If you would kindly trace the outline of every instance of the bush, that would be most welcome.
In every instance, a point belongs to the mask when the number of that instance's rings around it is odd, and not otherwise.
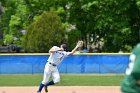
[[[49,48],[50,48],[54,45],[58,45],[63,41],[64,37],[64,30],[62,28],[62,24],[60,18],[54,11],[49,11],[51,12],[45,12],[40,15],[36,20],[36,21],[31,24],[28,28],[27,30],[27,34],[25,36],[23,43],[24,47],[27,52],[48,52]]]

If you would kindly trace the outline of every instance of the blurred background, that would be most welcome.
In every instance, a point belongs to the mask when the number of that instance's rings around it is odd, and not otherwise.
[[[0,3],[0,52],[14,52],[19,53],[24,52],[29,53],[27,52],[34,53],[47,53],[50,47],[55,45],[59,46],[62,43],[66,43],[68,46],[68,51],[72,50],[75,46],[78,40],[84,40],[84,46],[78,50],[79,52],[94,53],[100,53],[107,52],[111,53],[126,52],[131,52],[132,48],[140,41],[140,1],[138,0],[80,0],[1,0]]]

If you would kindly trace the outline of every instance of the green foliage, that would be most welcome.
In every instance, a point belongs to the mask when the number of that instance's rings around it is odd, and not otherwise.
[[[90,31],[90,33],[96,34],[100,37],[98,38],[103,38],[105,42],[104,43],[103,51],[110,52],[117,52],[120,48],[124,50],[127,50],[125,46],[134,46],[139,40],[139,35],[137,34],[135,38],[135,41],[132,39],[135,32],[135,34],[138,32],[139,22],[136,21],[139,20],[139,15],[135,15],[133,12],[134,10],[138,10],[136,11],[139,12],[139,9],[138,9],[135,1],[133,0],[127,0],[129,1],[123,0],[119,1],[115,0],[105,0],[103,1],[99,0],[95,0],[93,1],[85,2],[83,1],[85,3],[82,7],[82,8],[87,15],[87,19],[89,19],[90,21],[87,20],[86,24],[87,22],[88,24],[84,26],[89,26],[84,28],[89,28]],[[137,25],[135,25],[136,29],[135,27],[134,29],[134,24],[137,23]],[[135,17],[133,16],[134,14],[135,16]],[[89,32],[89,31],[87,32],[88,34]],[[131,36],[131,40],[130,38]],[[138,2],[137,3],[138,5]]]
[[[132,48],[133,50],[132,46],[126,45],[124,46],[126,50],[124,51],[132,52]]]
[[[12,43],[13,43],[14,39],[13,35],[9,34],[5,35],[5,37],[4,42],[8,45]]]
[[[14,0],[7,0],[6,2],[6,0],[1,3],[3,4],[5,8],[5,12],[2,16],[1,22],[1,26],[4,33],[4,40],[6,40],[7,42],[7,35],[11,34],[10,35],[17,38],[18,40],[19,41],[14,41],[11,37],[11,40],[8,40],[8,42],[11,41],[16,43],[14,44],[20,45],[22,44],[18,42],[21,42],[22,34],[20,31],[23,29],[25,29],[26,23],[26,21],[24,21],[28,18],[26,18],[28,11],[24,2],[24,0],[18,0],[20,1]]]
[[[48,52],[49,48],[50,48],[54,45],[60,45],[60,44],[64,38],[64,32],[62,28],[62,24],[60,19],[54,11],[49,11],[51,12],[45,12],[40,15],[41,16],[37,18],[36,21],[31,24],[27,30],[27,33],[25,37],[24,44],[25,49],[29,52]]]
[[[88,43],[95,43],[103,38],[104,44],[102,51],[105,52],[118,52],[120,48],[124,50],[126,52],[130,50],[125,46],[129,46],[132,47],[138,43],[140,39],[139,29],[140,25],[140,1],[138,0],[46,0],[48,1],[42,0],[1,0],[1,2],[4,7],[5,13],[2,14],[0,21],[0,25],[4,33],[4,35],[11,34],[15,37],[17,37],[20,41],[23,36],[20,31],[20,30],[25,29],[31,24],[35,21],[39,19],[40,15],[41,14],[45,11],[47,12],[53,9],[55,10],[60,18],[61,22],[64,24],[70,25],[71,24],[75,25],[76,29],[76,30],[80,31],[79,33],[75,33],[76,37],[77,35],[78,37],[80,32],[80,38],[81,38]],[[70,40],[71,36],[70,33],[65,33],[68,37],[67,43],[71,43],[70,48],[71,50],[75,43],[73,41],[77,39],[75,37],[74,40]],[[63,25],[63,29],[64,27],[66,32],[67,32],[66,25]],[[92,37],[92,40],[88,39]],[[22,43],[26,43],[24,41],[24,39]],[[86,37],[89,35],[91,37]],[[99,36],[99,38],[95,37]]]
[[[80,31],[76,30],[72,30],[74,31],[68,32],[68,43],[69,41],[68,45],[68,49],[71,50],[74,48],[78,40],[80,39],[81,35]]]
[[[3,43],[3,40],[1,38],[0,41],[0,47]]]
[[[11,18],[9,26],[12,27],[16,26],[20,24],[20,20],[22,20],[18,17],[13,15],[12,17],[11,15]]]

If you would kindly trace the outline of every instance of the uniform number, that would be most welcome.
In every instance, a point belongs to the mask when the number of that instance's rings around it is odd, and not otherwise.
[[[129,59],[130,61],[126,70],[126,75],[130,75],[133,69],[134,63],[136,56],[133,54],[131,54]]]

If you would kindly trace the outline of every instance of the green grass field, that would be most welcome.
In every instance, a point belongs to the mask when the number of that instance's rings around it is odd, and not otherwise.
[[[61,82],[56,86],[120,86],[121,83],[124,77],[124,75],[101,75],[85,74],[76,74],[78,75],[74,74],[73,75],[71,74],[61,74]],[[41,74],[40,76],[39,74],[31,75],[24,74],[22,75],[0,75],[0,86],[38,86],[42,80],[43,75]]]

